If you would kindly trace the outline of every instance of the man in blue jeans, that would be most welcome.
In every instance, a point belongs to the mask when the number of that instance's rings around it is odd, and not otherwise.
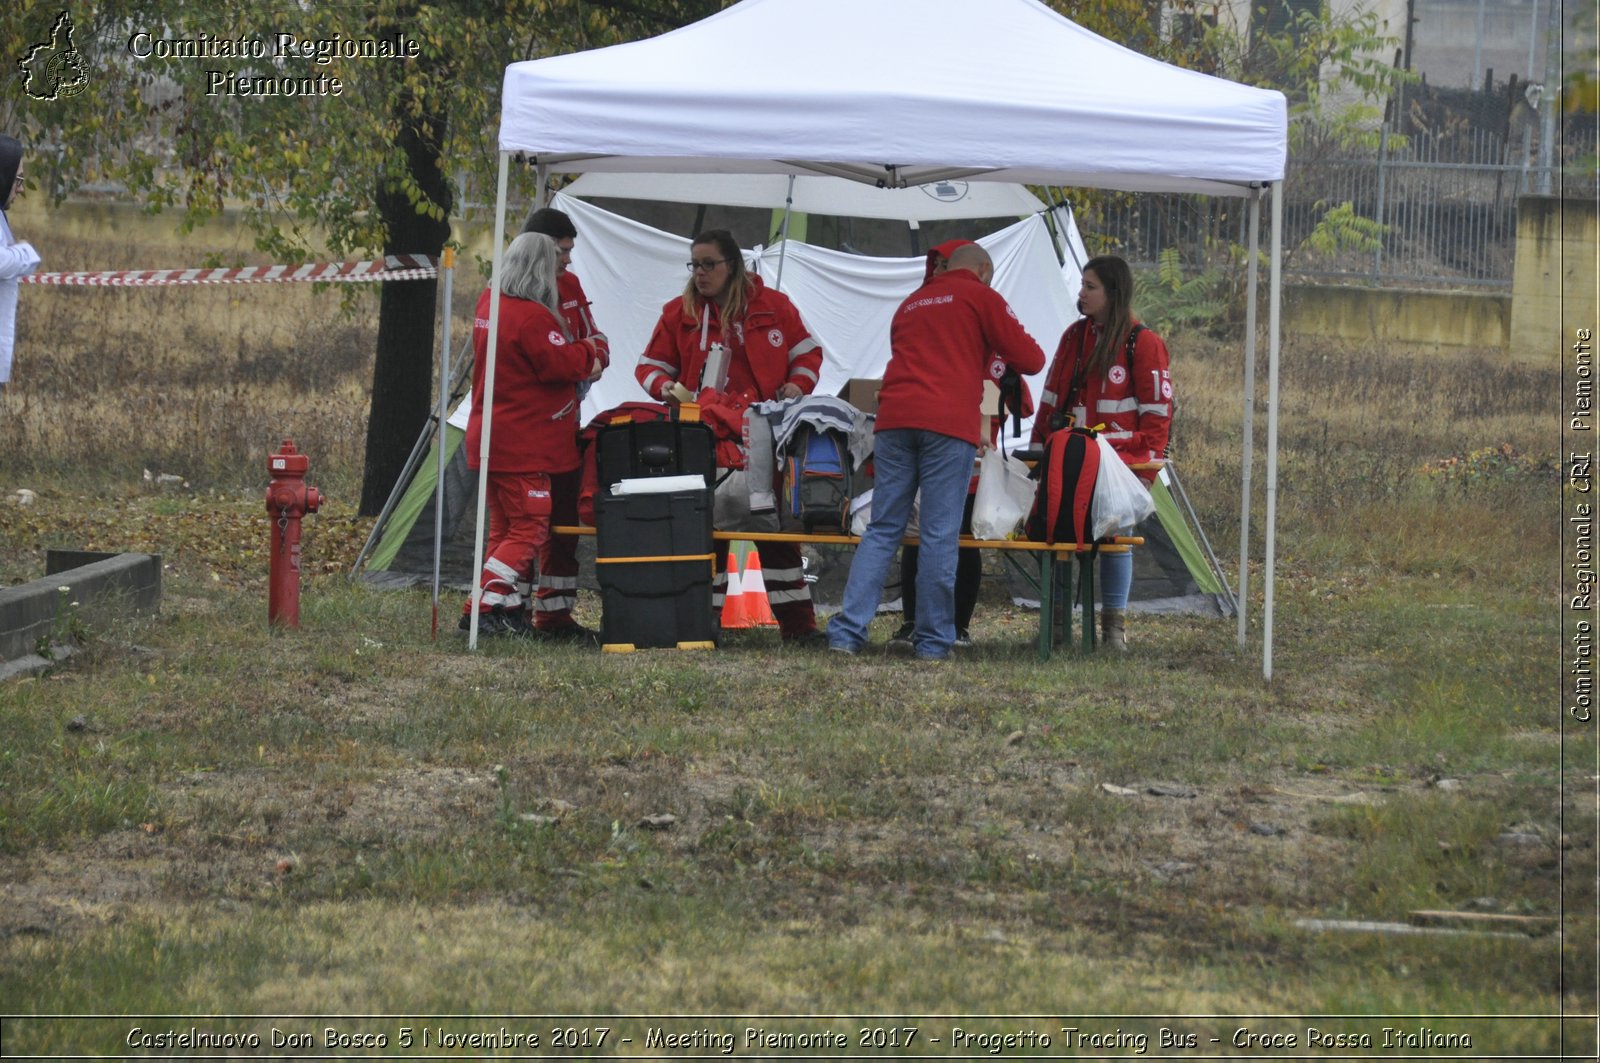
[[[992,290],[993,264],[983,247],[971,243],[952,252],[947,271],[933,277],[900,305],[891,324],[891,356],[880,392],[875,438],[872,519],[852,560],[841,611],[829,622],[827,632],[831,649],[853,655],[867,642],[867,628],[874,616],[888,569],[903,537],[918,491],[920,552],[916,589],[918,604],[912,649],[919,660],[947,660],[954,642],[954,582],[961,519],[980,436],[982,385],[995,355],[1025,376],[1042,369],[1046,357],[1003,298]]]

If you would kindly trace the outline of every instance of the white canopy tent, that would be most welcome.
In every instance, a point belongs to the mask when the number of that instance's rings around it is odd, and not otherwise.
[[[510,160],[515,154],[543,171],[822,174],[895,188],[954,179],[1248,196],[1251,208],[1251,308],[1246,345],[1245,414],[1239,599],[1246,597],[1254,369],[1255,250],[1263,189],[1273,188],[1263,674],[1271,678],[1281,198],[1287,143],[1287,111],[1284,96],[1163,64],[1096,36],[1031,0],[745,0],[696,24],[644,41],[510,65],[504,78],[492,287],[498,294]],[[493,298],[489,324],[489,351],[498,343],[499,301]],[[484,495],[480,485],[477,564],[481,566]],[[494,361],[486,370],[485,405],[493,406]],[[491,427],[486,421],[480,461],[486,461]],[[1240,609],[1240,641],[1244,641],[1246,610]]]

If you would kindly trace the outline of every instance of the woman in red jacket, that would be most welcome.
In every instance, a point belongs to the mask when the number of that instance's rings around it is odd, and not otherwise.
[[[710,230],[695,237],[691,246],[690,280],[681,296],[667,303],[635,371],[639,382],[652,399],[674,403],[691,396],[733,410],[758,402],[794,398],[811,393],[818,380],[824,354],[791,301],[747,270],[738,244],[727,230]],[[825,641],[818,629],[798,543],[762,541],[757,544],[767,593],[784,642],[821,646]],[[719,609],[727,586],[721,557],[712,603]]]
[[[1066,328],[1046,376],[1042,399],[1033,430],[1033,441],[1040,444],[1054,429],[1053,420],[1058,412],[1073,415],[1075,425],[1097,429],[1127,465],[1147,465],[1165,458],[1170,431],[1172,391],[1167,348],[1158,335],[1138,323],[1131,311],[1134,282],[1128,263],[1116,255],[1092,258],[1083,268],[1078,308],[1083,317]],[[1126,652],[1125,627],[1126,606],[1132,579],[1132,554],[1102,554],[1100,559],[1101,623],[1104,643],[1115,652]],[[1147,483],[1155,478],[1154,467],[1134,470]]]
[[[533,631],[518,584],[528,582],[538,550],[550,534],[551,476],[579,468],[577,384],[597,377],[609,361],[605,337],[597,333],[575,341],[568,336],[561,317],[557,283],[558,247],[547,234],[524,233],[514,239],[504,255],[489,467],[478,471],[487,477],[488,543],[481,577],[480,633],[528,635]],[[486,289],[477,305],[474,330],[475,359],[471,410],[465,439],[468,467],[479,470],[491,293]],[[470,628],[470,597],[460,622],[463,630]]]

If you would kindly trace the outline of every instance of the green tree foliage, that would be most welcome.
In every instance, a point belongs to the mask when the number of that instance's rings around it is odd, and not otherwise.
[[[90,183],[115,182],[152,210],[172,210],[187,228],[237,204],[260,250],[284,262],[386,253],[438,254],[448,240],[456,179],[492,188],[501,79],[507,63],[659,33],[716,11],[721,0],[377,0],[307,4],[223,5],[195,0],[102,0],[72,6],[73,35],[86,77],[74,94],[39,100],[24,90],[24,72],[13,65],[6,76],[0,119],[34,151],[30,179],[58,200]],[[361,511],[370,515],[380,508],[429,412],[432,375],[434,286],[414,281],[383,286]],[[51,0],[14,0],[0,9],[0,40],[47,43],[62,5]],[[348,57],[341,49],[366,40],[386,45],[390,57]],[[238,43],[262,45],[266,55],[239,54]],[[293,34],[295,47],[285,47],[278,34]],[[186,42],[180,55],[165,42]]]

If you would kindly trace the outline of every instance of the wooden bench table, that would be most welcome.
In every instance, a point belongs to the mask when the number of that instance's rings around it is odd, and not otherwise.
[[[1084,610],[1081,644],[1085,650],[1093,650],[1096,640],[1094,621],[1094,546],[1071,543],[1049,544],[1026,540],[982,540],[962,536],[959,547],[1000,551],[1005,559],[1034,584],[1040,595],[1038,651],[1040,661],[1049,660],[1060,630],[1062,643],[1071,642],[1073,595]],[[861,537],[839,533],[717,531],[713,531],[714,542],[765,541],[857,546]],[[1144,544],[1142,536],[1114,537],[1098,546],[1098,552],[1121,553]],[[584,525],[561,525],[552,527],[551,533],[565,535],[594,535],[595,528]],[[1033,572],[1018,559],[1028,554],[1037,566]],[[905,536],[903,545],[919,545],[917,537]],[[1074,559],[1077,572],[1074,580]]]

